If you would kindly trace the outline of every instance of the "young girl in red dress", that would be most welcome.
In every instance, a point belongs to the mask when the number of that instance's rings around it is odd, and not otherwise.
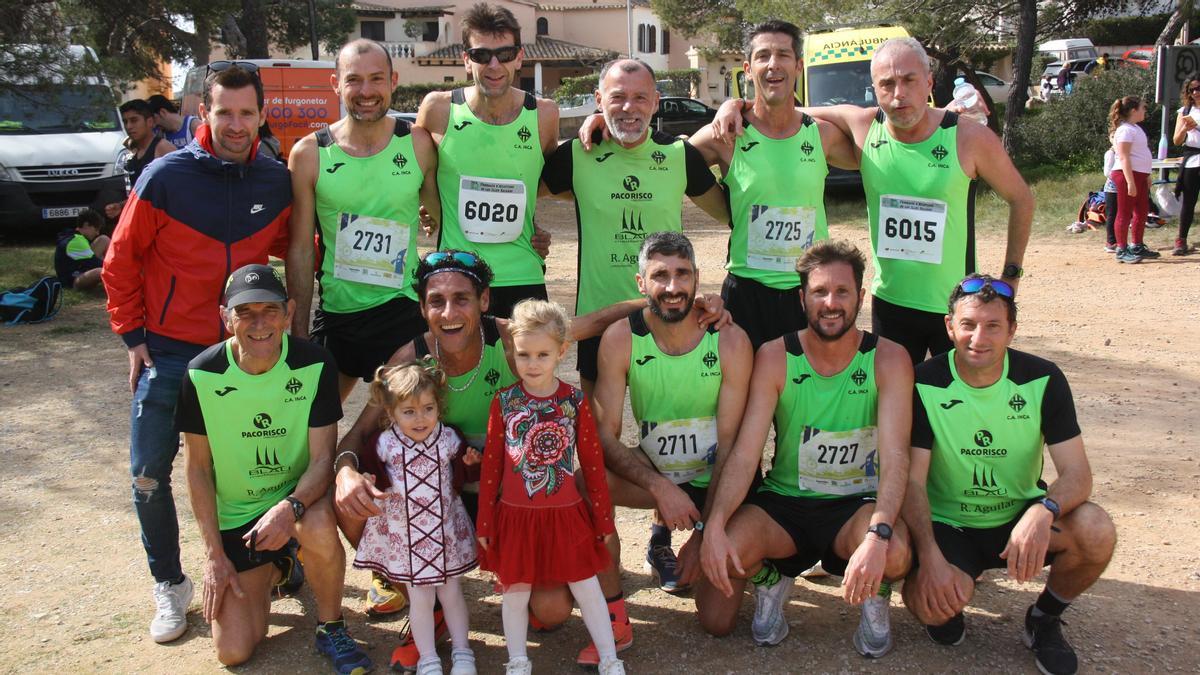
[[[519,383],[498,392],[492,403],[481,474],[477,525],[481,568],[494,572],[503,588],[502,619],[509,657],[506,673],[529,674],[532,668],[526,652],[529,599],[533,585],[567,584],[575,598],[601,660],[600,675],[624,674],[623,664],[617,657],[608,610],[596,573],[612,564],[602,538],[615,531],[601,450],[592,413],[582,391],[556,378],[555,370],[567,350],[567,315],[560,305],[538,300],[526,300],[516,305],[509,325]],[[583,470],[587,488],[587,501],[578,492],[575,480],[576,455]]]

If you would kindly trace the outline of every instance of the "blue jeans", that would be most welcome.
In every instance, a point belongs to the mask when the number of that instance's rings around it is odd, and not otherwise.
[[[141,526],[142,539],[151,572],[157,582],[177,580],[182,575],[177,514],[171,488],[172,464],[179,450],[179,436],[175,423],[176,404],[189,357],[151,349],[150,355],[155,367],[142,369],[131,407],[130,459],[134,506]]]

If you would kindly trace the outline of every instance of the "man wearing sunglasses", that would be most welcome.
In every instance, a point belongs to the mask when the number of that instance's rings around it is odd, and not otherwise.
[[[490,308],[492,315],[506,318],[517,301],[528,298],[547,298],[542,257],[534,250],[534,209],[545,155],[554,150],[558,135],[558,109],[555,103],[512,86],[522,65],[521,30],[513,14],[504,7],[479,3],[469,9],[462,23],[463,63],[474,85],[449,92],[430,92],[419,108],[417,124],[429,131],[438,147],[437,183],[441,201],[441,229],[437,247],[477,251],[495,272]]]
[[[116,226],[103,268],[111,326],[129,349],[129,387],[133,394],[130,442],[132,493],[150,568],[154,577],[157,612],[150,628],[152,640],[168,643],[187,631],[186,611],[193,593],[192,583],[180,569],[178,520],[171,488],[171,469],[180,440],[173,423],[179,389],[189,359],[228,336],[218,311],[226,278],[233,270],[246,264],[267,262],[268,252],[282,258],[286,253],[292,188],[286,167],[257,153],[257,132],[263,120],[263,90],[252,63],[243,66],[220,60],[208,66],[200,112],[204,122],[189,145],[150,164],[139,178]]]
[[[960,282],[951,293],[944,323],[954,349],[919,365],[916,369],[909,484],[902,515],[911,532],[917,562],[902,589],[906,606],[922,622],[934,643],[950,646],[962,643],[966,633],[963,610],[973,597],[976,581],[985,569],[1006,568],[1010,579],[1031,582],[1045,565],[1050,567],[1048,582],[1025,616],[1023,637],[1042,673],[1057,675],[1077,672],[1077,657],[1062,633],[1061,616],[1070,603],[1096,582],[1111,558],[1117,536],[1111,519],[1101,507],[1090,501],[1092,477],[1069,385],[1059,368],[1047,360],[1009,348],[1018,325],[1012,285],[985,275],[972,274]],[[1059,477],[1048,487],[1042,479],[1044,445]]]

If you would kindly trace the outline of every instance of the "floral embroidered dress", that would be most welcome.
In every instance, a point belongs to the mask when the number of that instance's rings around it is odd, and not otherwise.
[[[489,550],[480,551],[481,568],[494,572],[503,586],[519,583],[542,584],[574,582],[586,579],[611,565],[602,537],[615,531],[601,450],[591,409],[580,390],[559,380],[558,390],[548,398],[530,395],[520,383],[499,391],[492,403],[481,473],[477,535],[490,538]],[[576,454],[583,471],[589,497],[585,501],[577,489],[574,475]]]
[[[381,505],[384,514],[367,519],[353,566],[377,571],[394,583],[417,585],[439,585],[476,567],[475,540],[472,525],[461,499],[455,490],[455,464],[461,464],[460,456],[465,446],[459,434],[452,428],[440,424],[423,442],[413,441],[393,426],[380,433],[375,449],[389,476],[391,485]]]

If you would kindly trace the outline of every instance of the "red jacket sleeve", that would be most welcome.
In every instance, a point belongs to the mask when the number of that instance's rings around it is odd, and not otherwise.
[[[498,501],[505,454],[505,427],[503,418],[500,412],[500,404],[497,396],[491,403],[487,433],[481,468],[478,513],[476,527],[478,537],[494,537],[494,520],[495,506]]]
[[[593,515],[593,527],[597,536],[604,536],[615,532],[611,500],[608,488],[602,450],[598,438],[595,421],[585,397],[580,406],[576,429],[577,451],[587,489],[589,506]]]
[[[101,274],[107,295],[107,307],[113,332],[122,336],[130,347],[143,343],[146,311],[144,302],[143,273],[145,257],[157,234],[164,216],[148,201],[142,201],[135,192],[130,197],[121,213],[105,258]]]
[[[268,255],[281,259],[286,260],[290,236],[290,220],[291,206],[287,206],[275,219],[275,225],[277,228],[277,233],[276,237],[269,246],[268,251]]]

